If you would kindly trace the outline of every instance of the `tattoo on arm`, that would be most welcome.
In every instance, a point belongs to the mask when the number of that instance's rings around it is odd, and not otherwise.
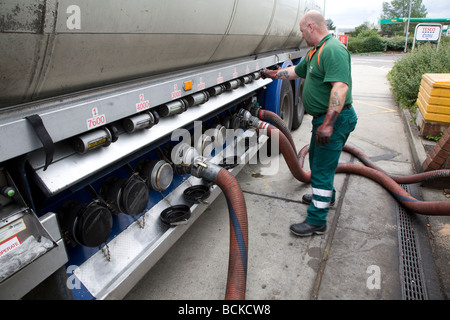
[[[331,98],[331,105],[333,108],[341,106],[340,105],[339,93],[338,92],[334,92],[334,94]]]
[[[280,71],[276,74],[276,78],[283,79],[289,79],[289,72],[286,70],[282,70],[284,71]]]
[[[332,86],[329,104],[329,110],[333,110],[339,113],[341,112],[343,107],[345,103],[348,90],[348,85],[344,83],[340,82],[335,82],[331,84],[333,85]]]

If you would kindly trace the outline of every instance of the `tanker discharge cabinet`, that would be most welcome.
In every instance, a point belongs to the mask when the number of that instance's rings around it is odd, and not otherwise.
[[[194,222],[221,191],[217,186],[195,177],[174,161],[174,157],[189,158],[188,150],[177,148],[180,142],[187,143],[211,162],[222,164],[229,155],[241,160],[240,165],[227,167],[235,176],[243,166],[268,140],[257,137],[255,130],[240,130],[236,115],[238,110],[258,105],[281,115],[293,130],[300,125],[303,112],[301,101],[301,83],[260,78],[260,69],[295,65],[308,51],[299,30],[299,23],[304,11],[323,8],[323,1],[289,0],[269,0],[201,1],[111,0],[106,2],[91,0],[0,0],[0,299],[44,297],[72,299],[121,299]],[[181,222],[167,224],[160,219],[161,212],[180,204],[187,215]],[[192,201],[193,194],[184,192],[194,186],[202,186],[208,201]]]

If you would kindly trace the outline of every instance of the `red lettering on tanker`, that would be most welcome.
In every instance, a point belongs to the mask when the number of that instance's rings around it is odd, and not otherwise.
[[[217,84],[219,84],[223,82],[224,80],[223,76],[222,76],[221,72],[219,72],[217,80]]]
[[[136,104],[136,112],[140,112],[146,110],[150,108],[149,100],[145,100],[144,94],[140,94],[139,97],[139,103]]]
[[[13,237],[7,240],[0,244],[0,258],[2,257],[9,252],[10,252],[15,249],[21,245],[21,243],[18,237],[16,236]]]
[[[202,77],[200,77],[199,82],[199,84],[197,86],[197,90],[202,90],[206,88],[206,85],[203,80]]]
[[[172,101],[173,99],[177,99],[181,97],[181,90],[179,90],[177,84],[174,84],[174,90],[171,94]]]
[[[87,119],[87,126],[88,130],[90,130],[100,126],[106,124],[106,117],[104,114],[100,115],[98,113],[98,109],[93,107],[92,112],[93,117],[89,119]]]

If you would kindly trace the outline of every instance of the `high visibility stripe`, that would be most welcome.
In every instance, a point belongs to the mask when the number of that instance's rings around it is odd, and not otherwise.
[[[312,188],[312,191],[314,195],[316,195],[324,197],[332,197],[333,191],[331,190],[326,190],[314,188]]]
[[[317,208],[320,209],[325,209],[330,207],[330,202],[326,202],[314,200],[312,200],[313,205]]]

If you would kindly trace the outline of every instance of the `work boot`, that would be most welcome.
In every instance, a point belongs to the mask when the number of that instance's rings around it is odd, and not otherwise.
[[[312,194],[304,194],[302,198],[302,202],[309,205],[311,203],[312,199]],[[335,198],[334,200],[332,200],[331,199],[330,206],[334,206],[335,202]]]
[[[290,226],[290,229],[292,233],[298,236],[311,236],[312,234],[316,234],[320,235],[325,233],[326,229],[326,225],[314,225],[305,221],[303,222],[298,224],[294,224]]]

